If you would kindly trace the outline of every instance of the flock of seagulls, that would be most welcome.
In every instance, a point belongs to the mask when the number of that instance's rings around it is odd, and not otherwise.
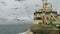
[[[32,12],[29,12],[29,6],[25,6],[24,9],[26,9],[26,12],[30,14]],[[21,8],[18,7],[14,7],[16,8],[12,8],[10,9],[17,10]],[[3,3],[1,4],[6,5],[6,2],[4,1],[0,1],[0,3]],[[27,1],[25,0],[14,0],[17,1]],[[17,15],[16,14],[16,13],[12,13],[12,15]],[[36,6],[40,6],[38,5],[33,5]],[[7,15],[10,16],[11,16],[11,15]],[[30,17],[29,15],[28,17]]]

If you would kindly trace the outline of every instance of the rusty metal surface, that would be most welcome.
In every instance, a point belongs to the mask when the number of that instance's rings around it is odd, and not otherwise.
[[[59,34],[60,30],[60,29],[52,25],[35,25],[31,27],[31,31],[36,34],[38,33],[49,34]]]

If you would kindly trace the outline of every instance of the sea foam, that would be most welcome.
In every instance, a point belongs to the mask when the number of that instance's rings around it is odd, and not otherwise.
[[[23,32],[21,33],[17,33],[20,34],[26,34],[28,32]]]

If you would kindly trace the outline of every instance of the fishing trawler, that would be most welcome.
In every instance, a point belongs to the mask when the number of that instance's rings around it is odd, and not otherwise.
[[[57,13],[57,11],[53,9],[52,4],[47,2],[47,0],[42,0],[43,6],[43,8],[38,10],[35,10],[34,15],[33,26],[30,28],[26,34],[60,34],[60,17]]]

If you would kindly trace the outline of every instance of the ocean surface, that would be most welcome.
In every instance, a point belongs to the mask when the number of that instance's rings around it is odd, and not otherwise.
[[[0,34],[17,34],[22,32],[26,32],[32,25],[33,24],[11,24],[13,25],[10,24],[8,25],[0,25]]]

